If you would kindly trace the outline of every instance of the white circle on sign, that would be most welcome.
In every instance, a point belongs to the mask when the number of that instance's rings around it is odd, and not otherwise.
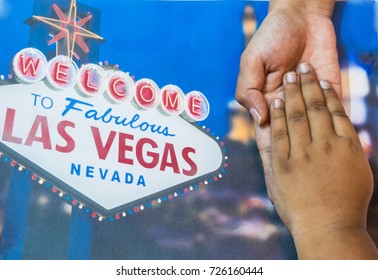
[[[22,82],[27,83],[32,83],[40,81],[46,76],[47,68],[47,62],[46,58],[42,52],[34,48],[25,48],[17,53],[14,57],[12,62],[13,70],[18,79]]]
[[[77,80],[78,74],[78,68],[76,64],[73,60],[68,57],[61,55],[59,55],[50,60],[48,63],[47,79],[50,85],[55,88],[61,90],[70,88],[74,86]]]
[[[78,77],[77,86],[81,93],[89,97],[93,97],[104,92],[106,88],[106,83],[107,81],[105,71],[99,66],[95,64],[90,63],[82,66],[79,70]]]
[[[185,113],[183,117],[189,121],[192,122],[202,121],[206,119],[208,117],[210,110],[210,105],[205,95],[198,91],[190,91],[185,97],[185,106],[184,110]]]
[[[163,112],[169,115],[174,116],[180,115],[184,110],[185,98],[185,96],[181,89],[178,86],[170,84],[163,87],[160,91],[160,107]]]
[[[131,98],[134,94],[134,82],[132,78],[127,74],[121,71],[116,71],[107,77],[107,90],[106,92],[108,97],[113,101],[119,103],[126,101],[131,99]]]

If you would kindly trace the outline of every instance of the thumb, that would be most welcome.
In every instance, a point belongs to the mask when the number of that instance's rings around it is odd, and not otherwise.
[[[247,109],[248,109],[252,116],[254,120],[258,125],[262,125],[267,121],[268,117],[268,107],[267,103],[264,98],[262,91],[264,87],[265,81],[265,74],[264,65],[260,59],[248,54],[244,52],[241,58],[240,67],[237,84],[236,93],[236,98],[239,103]]]

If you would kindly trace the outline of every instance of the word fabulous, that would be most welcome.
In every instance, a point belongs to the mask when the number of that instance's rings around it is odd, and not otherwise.
[[[167,85],[160,89],[152,79],[141,79],[135,82],[129,75],[121,71],[115,71],[108,75],[103,68],[98,65],[89,63],[83,66],[79,69],[73,60],[65,56],[59,55],[48,61],[44,55],[39,50],[32,48],[26,48],[17,53],[13,59],[13,70],[19,81],[25,83],[34,83],[42,80],[46,78],[47,83],[53,88],[59,90],[67,89],[75,87],[82,96],[93,97],[104,93],[108,100],[114,103],[131,102],[137,109],[152,109],[157,108],[163,114],[169,116],[181,116],[189,122],[203,121],[208,117],[210,107],[209,103],[205,96],[199,91],[192,91],[185,95],[179,87],[174,85]]]

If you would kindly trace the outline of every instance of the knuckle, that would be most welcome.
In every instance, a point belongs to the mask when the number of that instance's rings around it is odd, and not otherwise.
[[[329,142],[331,141],[325,140],[323,143],[323,149],[325,153],[326,154],[328,155],[332,153],[333,149],[333,147],[331,143]]]
[[[293,111],[295,112],[289,113],[288,117],[288,121],[293,122],[300,122],[305,120],[306,116],[305,112],[303,111]]]
[[[349,118],[346,114],[344,110],[340,109],[338,109],[333,111],[332,110],[331,115],[334,117]]]
[[[325,111],[327,108],[323,100],[312,100],[307,106],[307,110],[312,111]]]
[[[289,161],[287,160],[277,160],[273,165],[273,170],[278,172],[282,172],[286,174],[291,173],[292,171],[292,167]]]
[[[292,168],[290,164],[287,162],[281,161],[280,164],[280,169],[284,171],[285,173],[289,173],[292,172]]]
[[[240,89],[236,91],[235,97],[238,102],[242,105],[245,104],[246,101],[250,95],[247,90],[240,90]]]
[[[311,153],[305,149],[304,150],[296,151],[292,156],[293,161],[295,161],[299,166],[302,163],[306,162],[310,162],[312,158]]]
[[[286,130],[285,129],[281,129],[279,130],[278,130],[273,133],[272,134],[272,140],[275,142],[277,142],[288,137],[288,134]]]
[[[306,75],[306,76],[301,78],[302,85],[310,85],[310,86],[314,85],[318,85],[319,82],[318,81],[313,75]]]
[[[271,149],[270,145],[264,145],[264,146],[259,148],[260,155],[267,154],[271,154]]]
[[[323,91],[326,93],[324,95],[325,99],[330,100],[328,101],[333,101],[334,99],[338,99],[338,98],[334,89],[332,88],[328,89]]]
[[[363,153],[360,140],[357,135],[356,138],[349,138],[345,141],[347,141],[347,145],[348,149],[352,151],[357,154]]]
[[[308,162],[311,161],[312,158],[311,153],[306,150],[304,151],[303,151],[302,155],[301,155],[303,159],[304,160]]]

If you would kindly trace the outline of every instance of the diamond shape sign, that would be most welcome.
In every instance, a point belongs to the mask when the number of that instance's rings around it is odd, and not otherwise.
[[[42,53],[35,49],[27,48],[18,53],[13,60],[13,67],[17,79],[0,81],[0,151],[15,165],[19,165],[21,171],[26,169],[31,171],[35,179],[39,178],[41,184],[49,184],[54,191],[69,196],[70,201],[91,209],[102,218],[158,200],[171,192],[183,190],[206,180],[217,178],[224,166],[224,157],[223,150],[218,141],[205,130],[192,122],[205,119],[209,112],[209,105],[204,95],[196,91],[184,94],[179,87],[170,84],[160,89],[151,79],[142,79],[134,82],[129,75],[117,69],[110,69],[106,71],[98,65],[88,63],[79,69],[69,57],[58,56],[47,62]]]

